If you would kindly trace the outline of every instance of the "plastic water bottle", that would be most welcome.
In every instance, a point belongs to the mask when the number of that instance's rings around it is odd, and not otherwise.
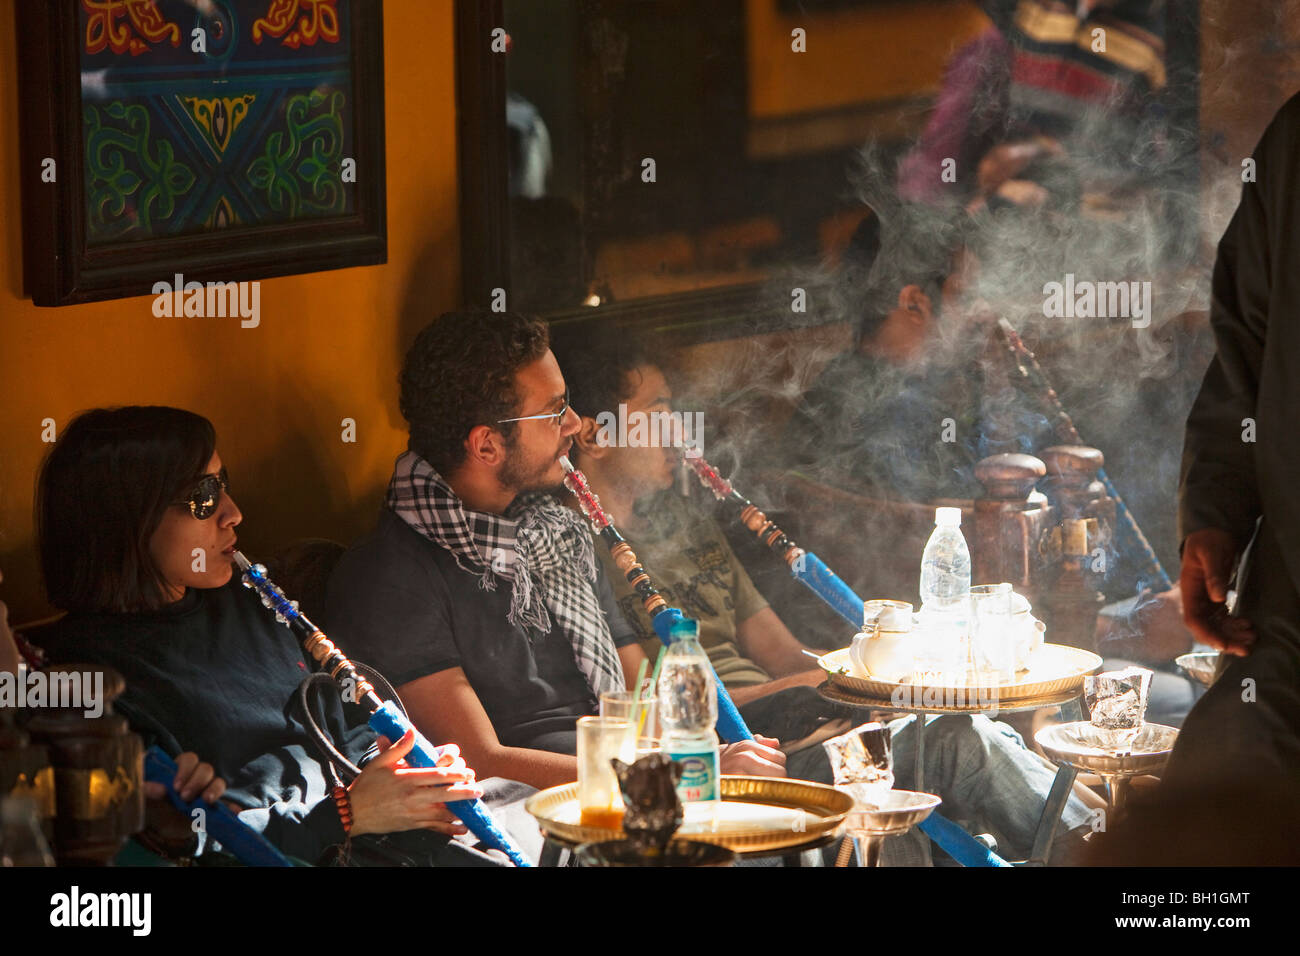
[[[936,511],[935,528],[924,549],[921,565],[920,590],[922,605],[918,615],[922,636],[917,648],[914,681],[927,684],[934,683],[945,685],[965,682],[966,659],[969,655],[969,595],[971,583],[971,561],[967,544],[960,530],[961,510],[954,507],[938,507]]]
[[[683,618],[670,628],[671,643],[665,653],[657,686],[663,736],[662,751],[682,766],[682,777],[676,789],[682,802],[715,801],[720,800],[720,749],[714,728],[717,720],[717,694],[714,674],[709,659],[698,641],[698,621]]]
[[[938,507],[935,513],[935,528],[924,549],[921,566],[920,593],[923,608],[941,612],[963,609],[969,594],[971,583],[971,561],[968,546],[960,530],[961,510],[955,507]]]

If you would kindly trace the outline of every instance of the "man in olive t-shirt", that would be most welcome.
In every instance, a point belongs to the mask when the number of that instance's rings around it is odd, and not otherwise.
[[[825,677],[801,644],[757,591],[713,518],[670,491],[682,450],[667,442],[628,442],[622,447],[606,445],[595,423],[577,404],[588,385],[574,377],[571,386],[582,421],[572,451],[603,503],[669,603],[700,623],[700,641],[744,717],[749,720],[748,706],[779,692],[802,690],[786,697],[767,719],[751,721],[765,735],[776,729],[767,720],[779,719],[781,733],[776,736],[788,746],[818,729],[836,709],[813,691]],[[654,365],[643,365],[623,374],[627,380],[618,390],[631,414],[671,413],[671,393],[661,371]],[[610,559],[608,549],[598,544],[597,550],[622,613],[641,641],[646,655],[653,663],[660,646],[639,598]]]
[[[818,741],[853,724],[815,691],[825,676],[755,588],[712,516],[693,507],[670,489],[681,452],[672,443],[631,441],[611,445],[600,433],[597,410],[625,406],[626,415],[671,411],[671,393],[660,369],[634,342],[621,339],[606,346],[586,340],[580,349],[559,354],[581,423],[571,450],[606,509],[669,603],[700,622],[700,639],[747,724],[757,732],[779,738],[787,755],[786,771],[792,777],[830,782],[830,765]],[[926,721],[926,780],[943,799],[950,818],[997,836],[1000,851],[1010,858],[1027,857],[1054,774],[1006,724],[980,716],[949,716]],[[597,549],[621,610],[652,662],[660,648],[641,602],[598,544]],[[906,717],[889,722],[894,742],[894,771],[901,781],[914,779],[916,718]],[[1070,839],[1059,842],[1054,860],[1068,859],[1077,850],[1091,814],[1076,796],[1069,799],[1058,832],[1073,831]],[[911,864],[926,859],[926,841],[918,829],[908,839],[891,841],[893,862]]]
[[[700,640],[721,680],[729,688],[749,687],[769,683],[773,676],[740,651],[738,622],[746,622],[769,607],[734,554],[717,522],[693,509],[690,503],[672,491],[643,499],[633,508],[650,518],[647,527],[636,536],[635,549],[647,567],[653,568],[656,587],[670,604],[700,622]],[[606,550],[597,550],[623,616],[652,661],[662,645],[637,595]]]

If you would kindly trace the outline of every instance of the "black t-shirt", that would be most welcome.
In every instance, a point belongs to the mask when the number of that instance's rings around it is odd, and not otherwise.
[[[577,717],[596,714],[599,706],[575,660],[571,643],[557,627],[547,633],[531,632],[507,623],[512,584],[503,580],[494,591],[481,589],[476,576],[461,569],[449,551],[421,535],[385,508],[375,529],[344,555],[329,582],[325,627],[344,651],[377,668],[396,686],[457,666],[463,669],[503,745],[574,753]],[[618,610],[602,572],[594,588],[618,648],[635,642],[636,638]]]
[[[110,666],[123,675],[128,689],[114,704],[149,745],[157,743],[172,756],[193,750],[229,783],[225,799],[245,808],[240,818],[290,855],[314,862],[328,846],[344,842],[344,835],[317,747],[305,730],[296,700],[296,689],[312,668],[295,637],[236,578],[223,588],[188,591],[180,601],[158,612],[125,614],[73,614],[29,633],[32,642],[46,650],[53,664],[80,662]],[[315,715],[341,752],[359,764],[375,738],[358,706],[342,704],[338,693],[318,693]]]

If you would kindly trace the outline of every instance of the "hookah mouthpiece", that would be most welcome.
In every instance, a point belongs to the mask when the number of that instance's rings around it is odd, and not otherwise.
[[[600,505],[598,496],[592,491],[584,474],[573,466],[567,456],[560,456],[559,461],[566,474],[564,485],[577,498],[583,514],[590,520],[597,531],[602,532],[611,526],[612,519],[604,511]]]

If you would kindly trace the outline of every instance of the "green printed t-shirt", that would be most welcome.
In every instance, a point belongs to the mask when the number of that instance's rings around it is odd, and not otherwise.
[[[770,675],[740,652],[737,640],[737,624],[768,607],[729,545],[715,519],[695,509],[677,493],[669,492],[656,496],[644,511],[650,516],[651,527],[635,535],[620,530],[649,573],[652,581],[669,604],[700,623],[699,639],[724,685],[731,687],[751,686],[773,680]],[[596,550],[612,586],[616,602],[652,662],[662,646],[639,597],[610,557],[608,549],[598,540]]]

